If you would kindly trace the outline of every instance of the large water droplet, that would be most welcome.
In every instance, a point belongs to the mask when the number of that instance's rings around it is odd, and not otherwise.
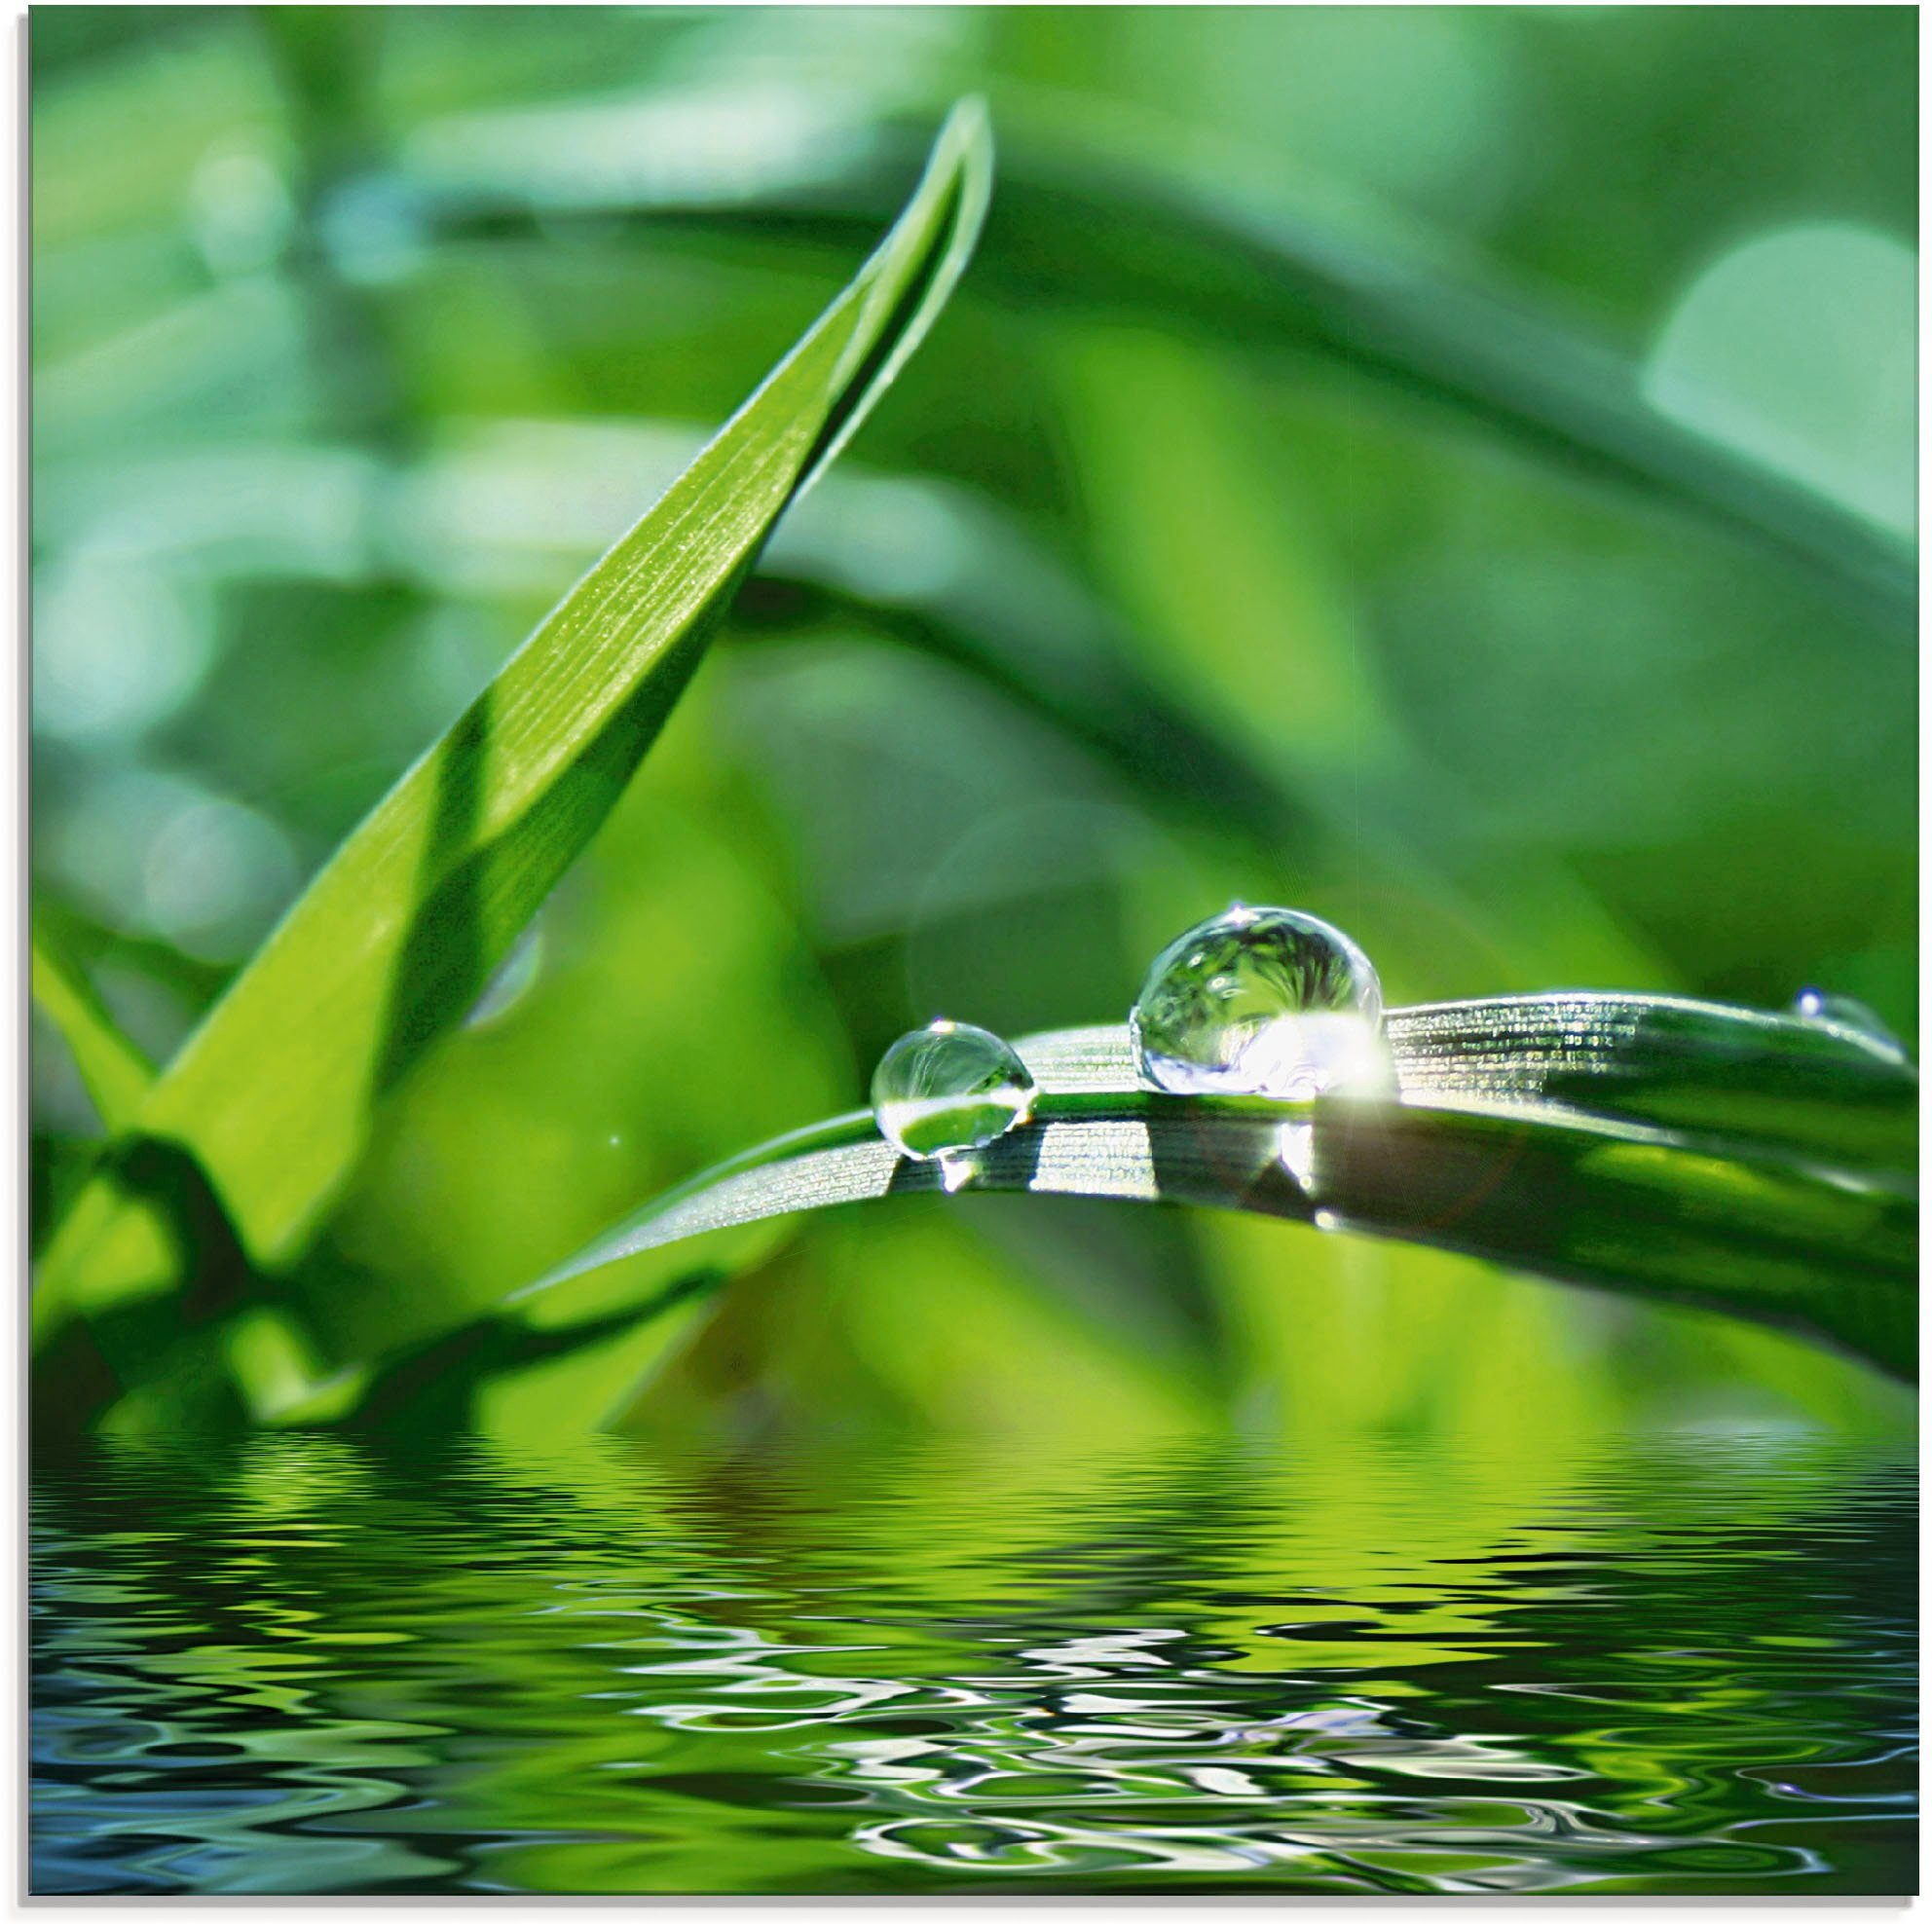
[[[872,1082],[873,1104],[880,1132],[908,1157],[928,1160],[987,1145],[1028,1118],[1037,1092],[1034,1080],[1013,1048],[994,1033],[970,1024],[942,1019],[900,1037],[882,1055]]]
[[[1792,1012],[1804,1018],[1848,1031],[1902,1061],[1910,1059],[1905,1046],[1874,1010],[1856,998],[1829,993],[1814,987],[1807,987],[1800,992],[1792,1004]]]
[[[1362,950],[1341,931],[1300,910],[1237,906],[1180,935],[1155,957],[1130,1019],[1140,1076],[1151,1088],[1176,1093],[1251,1094],[1301,1100],[1345,1090],[1365,1093],[1393,1090],[1393,1070],[1382,1030],[1382,996],[1377,973]]]

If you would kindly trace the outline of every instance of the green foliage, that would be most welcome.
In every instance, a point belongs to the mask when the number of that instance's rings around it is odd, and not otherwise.
[[[116,1132],[131,1121],[154,1079],[153,1066],[138,1046],[124,1033],[77,965],[59,947],[49,929],[35,928],[30,942],[30,984],[33,1000],[58,1028],[106,1130]]]
[[[1396,389],[1703,516],[1815,569],[1828,585],[1898,631],[1910,629],[1915,606],[1915,571],[1909,546],[1802,487],[1656,412],[1640,393],[1637,371],[1613,351],[1545,314],[1512,290],[1487,288],[1409,246],[1347,229],[1180,162],[1156,171],[1107,123],[1068,122],[1063,108],[1014,116],[999,210],[989,227],[982,272],[1002,297],[1022,308],[1040,302],[1086,316],[1121,316],[1270,354],[1301,343]],[[623,212],[704,224],[717,196],[701,168],[628,198],[596,169],[578,177],[566,162],[533,194],[474,133],[460,162],[397,183],[449,237],[579,215],[605,220]],[[828,220],[826,188],[731,206],[728,218],[846,233],[888,204],[889,184],[905,150],[892,128],[849,143],[856,160],[836,182],[836,205],[866,212]]]
[[[353,833],[123,1126],[206,1184],[244,1264],[271,1269],[295,1257],[365,1142],[372,1109],[430,1042],[473,1004],[513,940],[606,816],[687,682],[718,616],[777,517],[846,441],[943,307],[976,238],[990,180],[985,119],[971,105],[956,111],[905,215],[850,286],[661,500],[580,581],[457,722]],[[80,1198],[45,1261],[34,1306],[37,1337],[55,1342],[75,1315],[90,1317],[188,1285],[193,1265],[174,1212],[180,1198],[137,1192],[126,1159]]]
[[[1913,224],[1910,20],[1873,9],[1758,14],[1318,10],[583,14],[520,11],[45,14],[35,26],[36,906],[155,1060],[252,1006],[174,1161],[148,1145],[87,1203],[138,1233],[166,1195],[169,1246],[81,1266],[71,1229],[43,1279],[42,1337],[81,1275],[185,1277],[43,1348],[40,1408],[130,1428],[220,1421],[479,1426],[533,1439],[616,1421],[673,1435],[1049,1422],[1120,1440],[1168,1425],[1492,1435],[1528,1465],[1551,1424],[1637,1425],[1656,1413],[1884,1426],[1904,1409],[1866,1372],[1745,1321],[1525,1283],[1499,1265],[1380,1237],[1323,1236],[1240,1211],[1139,1211],[1022,1197],[748,1224],[508,1300],[625,1208],[761,1138],[851,1104],[892,1035],[942,1011],[1015,1033],[1118,1016],[1155,946],[1234,894],[1313,906],[1361,940],[1398,1001],[1594,983],[1780,1008],[1806,981],[1863,997],[1910,1038],[1917,993],[1909,557],[1874,451],[1905,412],[1874,286],[1811,274],[1690,314],[1707,275],[1760,239],[1837,233],[1896,267]],[[518,910],[576,836],[473,825],[383,880],[389,960],[330,950],[266,1001],[260,940],[421,752],[739,397],[745,374],[826,305],[911,173],[903,130],[983,91],[1002,130],[1002,192],[946,327],[836,473],[787,513],[671,728],[510,950]],[[1598,1245],[1566,1270],[1544,1190],[1481,1233],[1505,1265],[1598,1275],[1628,1223],[1682,1269],[1708,1239],[1705,1297],[1766,1295],[1795,1262],[1837,1276],[1859,1201],[1604,1138],[1572,1090],[1524,1153],[1555,1181],[1584,1138]],[[1911,1120],[1890,1097],[1729,1062],[1721,1092],[1611,1076],[1626,1125],[1757,1143],[1766,1164],[1896,1171]],[[36,1216],[41,1240],[92,1156],[93,1106],[61,1048],[35,1058]],[[1422,1128],[1486,1154],[1495,1070],[1520,1042],[1441,1067]],[[416,912],[472,879],[476,916]],[[420,1023],[390,991],[421,962]]]
[[[1881,8],[79,8],[35,10],[33,59],[33,1416],[46,1706],[67,1730],[36,1849],[36,1888],[659,1890],[1489,1890],[1883,1889],[1906,1882],[1909,1530],[1916,1293],[1917,701],[1913,628],[1915,22]],[[1142,1092],[1118,1019],[1159,946],[1234,897],[1311,907],[1363,944],[1389,991],[1402,1101],[1278,1105]],[[941,1013],[1018,1036],[1045,1091],[1027,1127],[946,1166],[901,1161],[854,1104],[891,1039]],[[735,415],[748,373],[799,345]]]
[[[837,1120],[758,1149],[650,1205],[535,1287],[548,1289],[625,1258],[786,1212],[914,1193],[1001,1190],[1214,1206],[1392,1236],[1612,1290],[1660,1297],[1780,1324],[1837,1343],[1899,1375],[1916,1373],[1916,1075],[1884,1049],[1798,1020],[1672,1000],[1573,995],[1392,1012],[1389,1030],[1405,1095],[1400,1104],[1331,1100],[1309,1105],[1149,1094],[1138,1088],[1126,1030],[1069,1031],[1019,1045],[1043,1092],[1031,1122],[987,1148],[940,1163],[901,1159],[864,1114]]]

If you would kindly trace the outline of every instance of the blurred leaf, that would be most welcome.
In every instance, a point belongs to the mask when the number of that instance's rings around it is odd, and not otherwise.
[[[1236,623],[1242,648],[1189,660],[1176,634],[1142,635],[1014,514],[954,486],[841,469],[784,520],[733,608],[726,637],[822,641],[828,632],[861,630],[936,657],[991,687],[1116,772],[1153,812],[1241,843],[1248,883],[1299,894],[1324,863],[1405,898],[1451,903],[1461,923],[1485,931],[1484,984],[1509,988],[1566,977],[1670,988],[1673,971],[1531,838],[1475,831],[1472,804],[1385,707],[1372,721],[1383,749],[1334,779],[1332,758],[1357,742],[1353,725],[1273,741],[1235,691],[1256,650],[1286,634],[1278,611]],[[174,565],[244,579],[252,570],[289,575],[313,604],[316,581],[350,576],[457,599],[481,592],[542,595],[565,560],[590,554],[641,471],[678,472],[694,437],[655,424],[601,421],[519,422],[464,428],[414,462],[341,462],[288,443],[212,456],[172,450],[116,470],[110,531],[137,527],[144,541],[166,540]],[[75,511],[106,483],[85,471],[50,482],[46,514],[69,542],[99,538],[103,530]],[[394,550],[291,539],[289,530],[364,526],[390,517],[399,497],[404,536]],[[1158,485],[1164,457],[1133,442],[1131,398],[1104,458]],[[1272,715],[1294,715],[1293,681],[1284,661],[1253,679],[1273,689]],[[1182,553],[1227,542],[1198,504],[1179,512],[1193,537]],[[1254,529],[1214,566],[1234,581],[1266,538]],[[339,740],[366,737],[369,724],[344,697],[329,718]],[[380,712],[395,704],[358,669],[361,703]],[[1141,516],[1172,518],[1173,497],[1151,488]],[[1137,528],[1121,531],[1127,550],[1160,542]],[[1116,474],[1092,491],[1102,500],[1124,485]],[[1251,584],[1267,610],[1279,597],[1265,582]],[[1442,953],[1433,930],[1419,944],[1432,958]],[[839,792],[862,795],[841,764]],[[1392,931],[1383,931],[1377,954],[1393,953]],[[263,522],[278,530],[265,555]]]
[[[566,1430],[591,1428],[630,1392],[650,1362],[668,1350],[721,1276],[701,1269],[678,1279],[643,1307],[554,1329],[535,1327],[512,1314],[487,1314],[329,1376],[262,1416],[279,1426],[353,1424],[358,1427],[466,1430],[478,1427],[487,1398],[498,1406],[498,1420],[483,1425],[503,1434],[502,1406],[534,1393],[537,1408],[507,1425],[556,1437]],[[614,1351],[602,1370],[601,1402],[586,1409],[585,1360],[598,1361]],[[576,1372],[560,1403],[558,1365],[572,1366]],[[533,1387],[526,1378],[540,1371]]]
[[[1577,994],[1438,1005],[1392,1013],[1388,1029],[1405,1092],[1400,1104],[1333,1100],[1302,1104],[1148,1094],[1138,1088],[1125,1029],[1062,1030],[1019,1044],[1043,1091],[1031,1124],[947,1167],[900,1158],[865,1112],[838,1118],[754,1150],[658,1200],[533,1286],[530,1295],[624,1257],[765,1217],[899,1194],[998,1189],[1201,1204],[1362,1231],[1471,1254],[1559,1279],[1715,1309],[1830,1341],[1900,1376],[1913,1372],[1916,1342],[1915,1073],[1890,1049],[1829,1025],[1678,999]]]
[[[1677,423],[1645,400],[1634,365],[1514,293],[1482,286],[1413,250],[1227,184],[1182,163],[1153,169],[1104,129],[1084,123],[1078,137],[1023,123],[1003,150],[1001,203],[985,233],[983,284],[1025,305],[1104,318],[1136,314],[1163,328],[1270,350],[1306,342],[1408,393],[1478,418],[1594,472],[1681,503],[1812,568],[1869,613],[1898,628],[1913,621],[1917,582],[1909,545],[1783,473]],[[497,166],[481,124],[470,124],[461,144],[425,139],[417,166],[388,184],[435,231],[453,237],[509,235],[567,216],[645,215],[652,225],[768,231],[828,242],[877,217],[904,137],[885,125],[850,131],[836,160],[806,170],[804,182],[709,178],[703,167],[614,175],[586,143],[535,172]],[[501,116],[505,140],[520,117]]]
[[[799,1244],[799,1258],[830,1281],[797,1293],[798,1342],[767,1347],[751,1391],[756,1398],[803,1411],[823,1396],[828,1383],[855,1424],[869,1407],[917,1411],[922,1424],[962,1433],[1023,1432],[1044,1449],[1072,1444],[1096,1452],[1129,1447],[1150,1434],[1200,1433],[1212,1425],[1225,1390],[1199,1349],[1178,1349],[1155,1338],[1119,1272],[1100,1255],[1094,1299],[1084,1302],[1043,1283],[1034,1266],[1010,1263],[979,1221],[945,1211],[913,1211],[853,1218]],[[749,1291],[741,1311],[735,1283],[703,1341],[742,1350],[784,1313],[769,1289]],[[624,1425],[666,1435],[693,1415],[667,1382],[649,1385]]]
[[[56,944],[45,926],[35,926],[31,936],[31,992],[34,1001],[60,1031],[104,1126],[110,1133],[120,1130],[136,1113],[154,1079],[154,1067],[140,1048],[125,1035],[79,968]]]
[[[1096,311],[1133,306],[1264,344],[1304,337],[1403,389],[1477,417],[1599,474],[1686,504],[1809,566],[1879,618],[1900,627],[1914,620],[1917,582],[1910,547],[1802,485],[1666,418],[1643,400],[1635,367],[1519,296],[1450,278],[1432,266],[1241,194],[1179,175],[1161,177],[1124,160],[1068,162],[1043,152],[1036,165],[1008,158],[1000,220],[988,230],[987,264],[1035,297],[1049,278],[1067,293],[1052,264],[1080,240],[1085,297]]]
[[[351,836],[155,1087],[133,1123],[167,1166],[166,1181],[121,1173],[90,1186],[48,1253],[35,1301],[35,1333],[42,1342],[79,1315],[208,1281],[192,1242],[211,1237],[232,1267],[284,1264],[299,1251],[363,1147],[373,1106],[431,1042],[471,1005],[514,938],[611,808],[696,666],[711,628],[780,513],[837,453],[922,337],[962,271],[989,196],[990,149],[983,112],[971,103],[954,111],[906,213],[855,279],[656,506],[582,579],[450,731]],[[110,1373],[142,1360],[95,1328]],[[183,1232],[184,1195],[201,1230]]]
[[[1280,476],[1264,463],[1273,437],[1225,359],[1150,330],[1090,326],[1070,333],[1061,352],[1064,431],[1078,458],[1087,543],[1099,554],[1142,643],[1144,672],[1209,714],[1219,734],[1264,764],[1284,767],[1312,794],[1335,784],[1385,786],[1392,765],[1417,758],[1405,744],[1364,638],[1347,552],[1331,552],[1318,535],[1306,493],[1318,476]]]

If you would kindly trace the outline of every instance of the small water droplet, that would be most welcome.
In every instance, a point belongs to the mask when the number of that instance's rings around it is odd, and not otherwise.
[[[541,973],[544,945],[541,926],[534,923],[518,936],[502,960],[485,983],[464,1020],[464,1027],[480,1028],[499,1021],[530,992]]]
[[[926,1161],[989,1144],[1028,1118],[1037,1092],[1033,1078],[1016,1052],[999,1036],[971,1024],[941,1019],[899,1038],[882,1055],[871,1084],[873,1109],[880,1132],[905,1155]]]
[[[1376,971],[1362,950],[1341,931],[1303,911],[1239,905],[1180,935],[1155,957],[1130,1019],[1140,1077],[1151,1088],[1174,1093],[1249,1094],[1301,1100],[1336,1092],[1386,1092],[1395,1088],[1393,1065],[1383,1034],[1381,989]]]
[[[1802,1018],[1849,1031],[1902,1060],[1908,1059],[1908,1054],[1903,1044],[1873,1009],[1855,998],[1826,992],[1815,987],[1806,987],[1794,1000],[1791,1011]]]

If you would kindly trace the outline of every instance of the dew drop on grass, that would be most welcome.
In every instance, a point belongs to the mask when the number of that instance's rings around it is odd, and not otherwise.
[[[1812,986],[1800,991],[1792,1005],[1793,1013],[1806,1019],[1849,1031],[1903,1061],[1908,1059],[1906,1048],[1873,1009],[1853,997],[1828,993]]]
[[[542,970],[544,942],[540,923],[533,923],[520,934],[487,981],[464,1020],[466,1028],[479,1028],[498,1022],[531,991]]]
[[[1388,1092],[1395,1087],[1393,1066],[1383,1032],[1381,988],[1376,971],[1363,951],[1342,932],[1314,916],[1296,910],[1238,905],[1180,935],[1155,957],[1130,1019],[1139,1075],[1151,1089],[1181,1094],[1245,1094],[1302,1100],[1332,1092]]]
[[[942,1019],[900,1037],[882,1055],[872,1081],[873,1105],[879,1129],[903,1154],[922,1161],[989,1144],[1028,1118],[1037,1092],[1034,1080],[1016,1052],[999,1036],[971,1024]]]

